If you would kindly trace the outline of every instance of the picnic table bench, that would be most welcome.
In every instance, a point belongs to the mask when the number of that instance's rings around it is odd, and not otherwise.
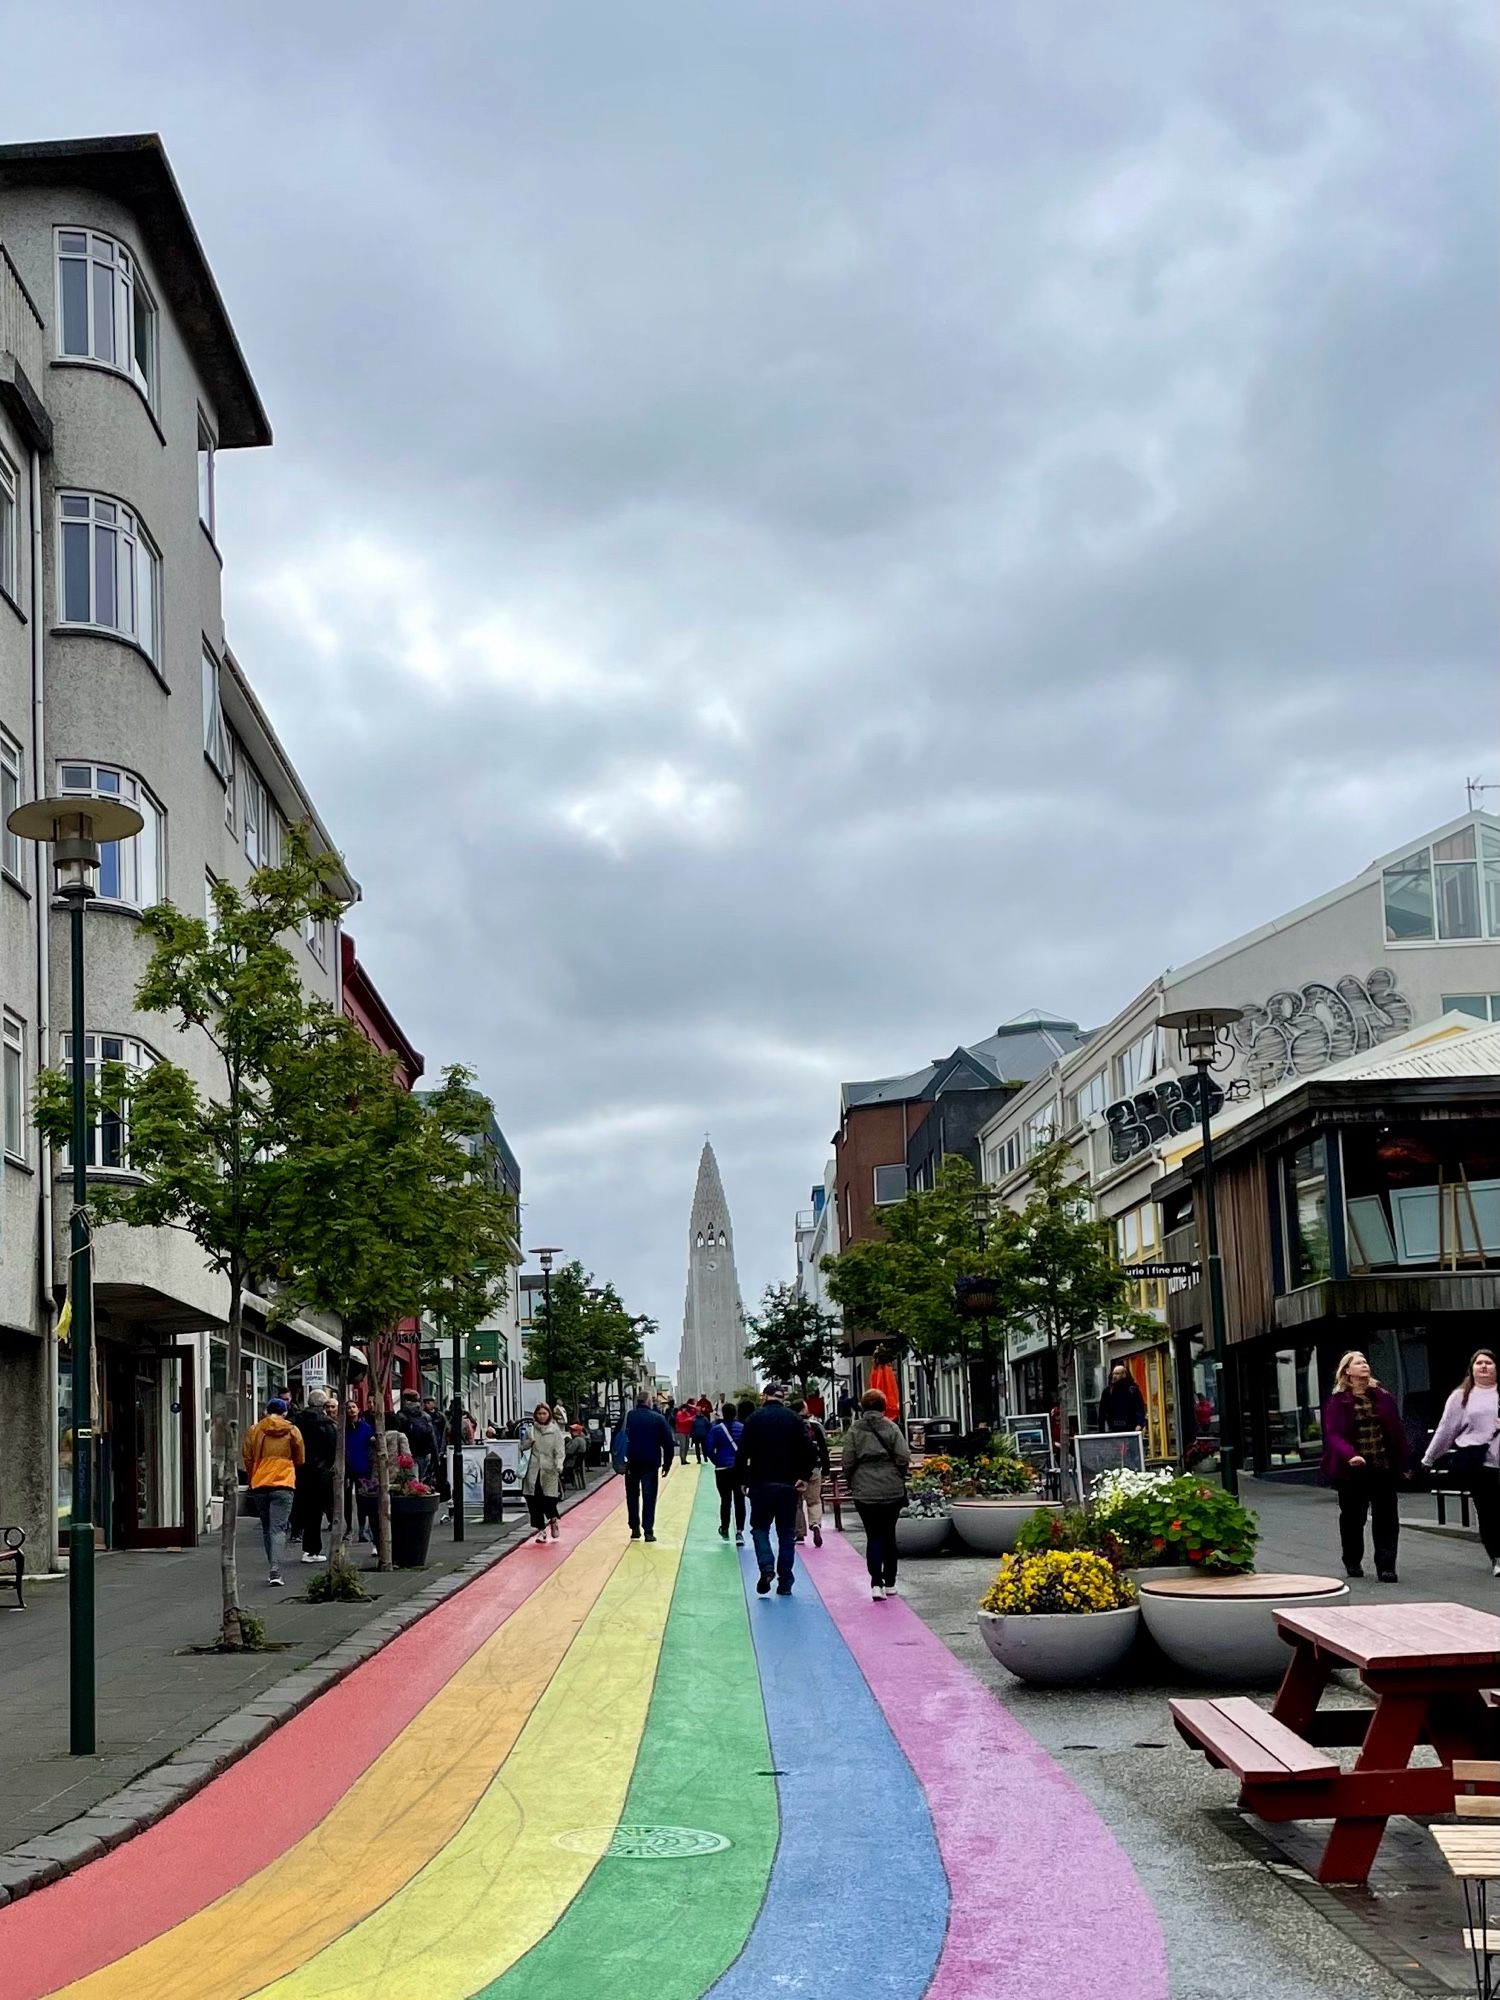
[[[1180,1735],[1240,1779],[1240,1807],[1272,1822],[1329,1819],[1333,1824],[1317,1875],[1323,1883],[1364,1883],[1392,1815],[1436,1816],[1454,1811],[1456,1764],[1493,1750],[1496,1728],[1483,1691],[1500,1679],[1500,1617],[1451,1603],[1277,1608],[1276,1623],[1293,1651],[1270,1713],[1244,1697],[1172,1701],[1171,1711]],[[1319,1706],[1334,1672],[1352,1665],[1375,1698],[1374,1709],[1330,1709]],[[1359,1753],[1350,1771],[1322,1752],[1336,1745],[1358,1745]],[[1412,1767],[1411,1754],[1423,1741],[1436,1748],[1437,1767]]]

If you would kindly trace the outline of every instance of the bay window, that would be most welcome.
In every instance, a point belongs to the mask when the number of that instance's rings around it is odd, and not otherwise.
[[[5,823],[10,815],[24,800],[25,759],[22,745],[7,732],[0,730],[0,830],[0,864],[6,873],[19,883],[24,880],[22,841]]]
[[[114,499],[85,493],[65,493],[59,496],[59,589],[61,622],[109,630],[136,642],[153,661],[158,659],[160,624],[160,558],[133,511]]]
[[[101,1106],[86,1129],[85,1162],[89,1168],[127,1169],[129,1165],[129,1105],[117,1109]],[[120,1065],[136,1075],[153,1067],[157,1059],[153,1051],[137,1039],[118,1035],[89,1033],[84,1038],[83,1049],[85,1081],[91,1091],[105,1066]],[[65,1033],[61,1038],[61,1065],[70,1071],[73,1059],[72,1036]],[[70,1149],[64,1149],[65,1161],[71,1166]]]
[[[3,1015],[3,1117],[4,1150],[6,1155],[23,1163],[27,1161],[27,1072],[25,1054],[26,1029],[24,1021],[7,1009]]]
[[[88,359],[116,369],[134,379],[154,410],[157,402],[158,313],[132,253],[115,239],[92,230],[60,229],[57,233],[60,352],[63,357]]]
[[[17,474],[14,467],[4,453],[0,450],[0,589],[14,601],[18,595],[18,534]]]
[[[99,897],[126,903],[145,910],[164,898],[164,810],[134,774],[117,768],[89,763],[67,762],[59,766],[61,794],[115,799],[140,811],[144,822],[141,832],[127,839],[100,843]]]

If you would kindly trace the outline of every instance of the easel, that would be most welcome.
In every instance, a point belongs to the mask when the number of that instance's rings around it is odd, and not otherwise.
[[[1477,1214],[1465,1167],[1459,1163],[1456,1181],[1446,1181],[1443,1168],[1439,1169],[1438,1200],[1438,1263],[1440,1268],[1455,1271],[1464,1265],[1484,1267],[1486,1261]],[[1464,1224],[1465,1210],[1467,1215],[1468,1239],[1466,1246]]]

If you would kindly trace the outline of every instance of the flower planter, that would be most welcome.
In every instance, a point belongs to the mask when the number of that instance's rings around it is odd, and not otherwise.
[[[1183,1564],[1177,1565],[1143,1566],[1125,1569],[1120,1573],[1135,1584],[1138,1592],[1147,1584],[1175,1578],[1204,1575],[1202,1569],[1195,1565]]]
[[[1146,1577],[1140,1588],[1141,1615],[1148,1632],[1168,1661],[1193,1678],[1231,1685],[1271,1684],[1280,1679],[1290,1658],[1289,1648],[1276,1629],[1274,1611],[1293,1604],[1299,1608],[1337,1603],[1349,1597],[1347,1584],[1327,1576],[1249,1573],[1229,1576]]]
[[[1085,1683],[1105,1677],[1127,1656],[1136,1635],[1140,1616],[1139,1607],[1133,1605],[1119,1609],[1092,1613],[998,1614],[981,1610],[978,1615],[981,1638],[994,1659],[1020,1680],[1040,1685],[1065,1686]]]
[[[999,1555],[1013,1552],[1022,1526],[1037,1511],[1057,1511],[1034,1497],[956,1499],[951,1502],[952,1523],[960,1538],[969,1549],[982,1554]]]
[[[393,1567],[401,1568],[426,1566],[433,1524],[441,1501],[438,1495],[415,1495],[391,1494],[390,1499],[391,1553]]]
[[[917,1558],[937,1555],[947,1543],[951,1525],[949,1515],[930,1516],[900,1515],[895,1524],[895,1538],[898,1555],[902,1557]]]

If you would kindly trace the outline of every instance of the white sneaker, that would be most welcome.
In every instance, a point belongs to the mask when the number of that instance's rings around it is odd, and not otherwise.
[[[271,1572],[268,1578],[268,1583],[269,1587],[284,1587],[283,1580],[279,1573]]]
[[[304,1553],[301,1558],[302,1564],[321,1564],[326,1562],[326,1556],[319,1554]]]
[[[549,1539],[545,1530],[535,1537],[535,1545],[546,1545]]]
[[[1500,1578],[1500,1559],[1496,1559],[1492,1564],[1492,1576]]]
[[[897,1582],[890,1582],[884,1586],[886,1596],[895,1596],[899,1595],[899,1588]]]
[[[886,1590],[880,1585],[874,1583],[871,1587],[871,1595],[872,1601],[884,1601],[886,1594]]]

